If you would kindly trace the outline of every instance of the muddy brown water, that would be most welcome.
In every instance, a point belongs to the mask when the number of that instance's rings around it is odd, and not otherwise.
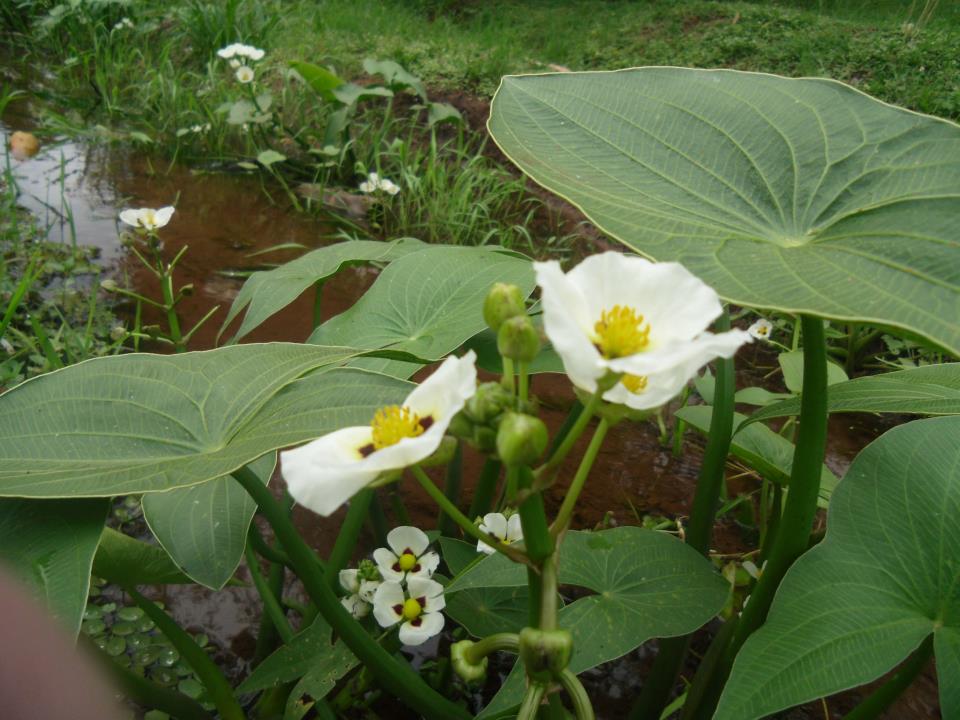
[[[215,304],[221,309],[194,338],[193,349],[214,348],[220,324],[243,282],[221,272],[288,260],[297,254],[285,251],[251,259],[250,254],[279,244],[297,242],[311,249],[333,241],[334,225],[290,210],[283,202],[271,203],[254,178],[199,172],[178,164],[170,166],[129,149],[42,135],[43,147],[37,156],[27,161],[7,160],[22,192],[20,200],[49,230],[50,239],[98,246],[104,265],[150,298],[159,296],[154,277],[142,269],[118,243],[118,212],[125,207],[177,205],[173,220],[162,232],[167,260],[186,244],[189,248],[176,273],[177,286],[192,283],[196,292],[181,305],[184,328],[189,328]],[[702,438],[688,431],[681,458],[661,446],[653,423],[624,423],[611,429],[574,518],[575,527],[590,528],[602,521],[635,525],[643,514],[687,517],[702,456]],[[246,672],[253,650],[261,603],[252,588],[236,587],[214,593],[199,587],[168,587],[158,592],[180,624],[207,633],[220,650],[217,658],[235,678]],[[600,718],[624,718],[655,653],[649,646],[584,675]],[[859,450],[901,419],[841,414],[830,421],[827,463],[840,477]],[[312,298],[309,293],[254,331],[247,341],[303,341],[312,327]],[[372,284],[377,272],[369,267],[346,270],[324,286],[324,318],[349,307]],[[889,719],[924,720],[938,716],[934,675],[930,670],[886,715]],[[563,376],[537,376],[532,387],[543,403],[545,419],[553,431],[560,425],[574,398]],[[326,520],[299,508],[293,517],[307,541],[323,555],[333,544],[343,513]],[[787,718],[839,718],[855,704],[861,693],[852,691],[829,700],[829,715],[819,702],[783,714]],[[772,354],[750,352],[738,373],[739,385],[762,384],[777,391],[779,379],[760,381],[768,366],[776,364]],[[739,552],[750,548],[743,530],[729,517],[717,523],[714,546],[720,552]],[[417,487],[403,486],[401,490],[414,524],[433,526],[436,508]],[[4,147],[12,130],[38,130],[28,103],[13,103],[0,127]],[[470,499],[480,458],[467,451],[464,503]],[[548,510],[557,510],[572,471],[568,470],[547,494]],[[379,709],[382,717],[406,717],[405,710],[381,702]],[[358,557],[372,550],[373,538],[364,535],[357,550]],[[696,640],[694,649],[705,650],[709,629]],[[757,487],[749,479],[736,487],[748,493]],[[492,673],[489,691],[495,690],[496,676]]]

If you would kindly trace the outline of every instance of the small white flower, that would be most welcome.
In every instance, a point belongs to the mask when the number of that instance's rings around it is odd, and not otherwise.
[[[128,17],[124,17],[113,26],[113,30],[121,30],[125,28],[134,29],[134,24]]]
[[[377,173],[374,172],[369,174],[366,181],[360,183],[359,188],[361,192],[366,193],[385,192],[393,197],[400,192],[400,187],[388,179],[379,177]]]
[[[217,55],[224,59],[231,59],[237,57],[249,58],[254,61],[260,61],[264,56],[266,51],[241,43],[233,43],[217,51]]]
[[[747,331],[752,338],[765,341],[770,339],[770,336],[773,329],[773,325],[769,320],[761,318],[752,324]]]
[[[249,84],[254,80],[255,74],[253,70],[249,67],[242,64],[235,72],[235,79],[242,84]]]
[[[392,196],[394,196],[398,194],[400,190],[399,186],[394,183],[388,179],[381,180],[380,189]]]
[[[227,59],[233,58],[237,53],[238,48],[243,46],[239,43],[232,43],[217,51],[217,55],[222,58]]]
[[[478,530],[496,536],[503,544],[509,544],[523,539],[520,515],[514,514],[508,520],[502,513],[488,513],[483,518]],[[490,544],[478,540],[476,551],[491,554],[496,551]]]
[[[376,588],[380,585],[380,581],[360,580],[357,569],[344,569],[339,572],[339,580],[342,588],[350,594],[340,600],[343,605],[356,619],[364,618],[369,614]]]
[[[439,565],[440,558],[436,552],[428,551],[429,539],[423,531],[411,526],[402,526],[392,529],[387,537],[388,548],[378,548],[373,553],[373,558],[382,577],[387,581],[400,582],[418,577],[430,579]]]
[[[281,469],[291,494],[298,503],[324,516],[329,515],[356,493],[374,481],[381,473],[402,469],[421,462],[437,450],[450,422],[476,390],[475,352],[470,351],[461,358],[451,356],[428,378],[411,392],[400,406],[391,406],[379,409],[369,425],[345,428],[326,435],[303,446],[281,453]]]
[[[715,357],[731,357],[750,336],[742,329],[716,334],[704,331],[723,309],[715,292],[678,263],[652,263],[644,259],[612,251],[589,257],[565,275],[556,261],[534,263],[538,283],[542,289],[545,331],[574,385],[587,392],[596,392],[599,380],[610,374],[622,374],[621,381],[602,396],[605,400],[642,410],[661,406],[679,393],[700,367]]]
[[[122,210],[119,216],[121,221],[128,225],[150,231],[159,229],[168,224],[175,210],[171,205],[157,209],[148,208],[130,209]]]
[[[243,63],[239,60],[235,58],[229,58],[228,64],[231,69],[237,69],[241,67]]]
[[[385,581],[379,586],[374,597],[373,613],[378,623],[383,627],[391,627],[400,622],[399,637],[404,646],[417,646],[441,632],[444,625],[444,617],[441,611],[445,606],[443,586],[432,580],[412,576],[408,581],[406,594],[399,582]]]

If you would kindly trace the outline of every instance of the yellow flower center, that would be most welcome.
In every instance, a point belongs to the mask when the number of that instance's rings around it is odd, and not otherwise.
[[[148,210],[144,215],[140,223],[146,228],[151,228],[157,225],[157,219],[154,210]]]
[[[631,307],[616,305],[608,310],[604,310],[599,321],[594,324],[595,340],[595,346],[605,358],[610,359],[625,357],[635,354],[645,349],[649,342],[650,325],[644,323],[644,318]]]
[[[407,408],[393,405],[381,409],[377,411],[371,424],[373,449],[378,450],[396,444],[402,439],[416,437],[422,434],[425,429],[424,424],[418,416]]]
[[[408,552],[403,554],[398,558],[398,563],[401,570],[405,572],[414,568],[417,562],[416,556]]]
[[[417,599],[410,598],[404,601],[402,615],[407,620],[414,620],[420,616],[422,612],[422,608],[420,603]]]
[[[632,394],[638,394],[642,392],[646,389],[648,382],[647,377],[628,374],[624,374],[620,381]]]

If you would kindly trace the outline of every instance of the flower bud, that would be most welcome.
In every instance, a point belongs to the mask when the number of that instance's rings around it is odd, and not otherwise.
[[[488,658],[484,657],[476,664],[471,664],[466,656],[466,650],[475,644],[472,640],[463,640],[451,645],[450,649],[452,665],[456,673],[467,683],[477,683],[482,681],[485,677],[488,664]]]
[[[513,284],[497,283],[492,286],[485,299],[483,309],[483,317],[488,326],[496,332],[506,320],[513,317],[526,314],[524,297],[519,287]]]
[[[100,287],[107,292],[115,292],[118,288],[116,281],[108,278],[100,282]]]
[[[453,417],[448,427],[447,432],[454,437],[465,439],[471,439],[473,435],[473,431],[474,425],[464,412],[460,412]]]
[[[490,427],[477,425],[474,429],[473,438],[473,444],[479,451],[488,453],[493,451],[496,447],[497,433]]]
[[[377,566],[371,559],[362,559],[358,566],[358,577],[360,580],[373,581],[380,581],[383,579]]]
[[[546,426],[540,419],[533,416],[511,412],[504,416],[500,423],[496,438],[497,453],[503,462],[508,466],[530,465],[542,455],[548,443],[548,432]]]
[[[473,423],[486,424],[492,422],[514,403],[513,395],[498,383],[494,382],[487,382],[479,385],[476,392],[466,403],[464,412]]]
[[[518,315],[505,320],[499,328],[497,342],[499,352],[503,357],[508,358],[521,362],[530,362],[538,355],[541,345],[541,341],[538,333],[529,317],[525,315]]]
[[[445,465],[452,461],[457,445],[457,441],[454,437],[444,436],[436,451],[419,464],[423,467],[431,467]]]
[[[549,631],[526,627],[519,634],[519,653],[528,676],[531,680],[545,682],[555,677],[568,666],[572,653],[573,645],[571,632],[559,629]]]

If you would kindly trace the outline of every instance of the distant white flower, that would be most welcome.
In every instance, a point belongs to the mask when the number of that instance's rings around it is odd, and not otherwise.
[[[235,79],[242,84],[250,84],[254,79],[255,75],[254,70],[247,66],[241,65],[235,72]]]
[[[339,572],[339,580],[342,588],[350,594],[340,600],[343,605],[356,619],[364,618],[369,614],[376,589],[380,585],[380,581],[362,580],[357,569],[344,569]]]
[[[175,210],[171,205],[157,209],[148,208],[130,209],[122,210],[119,216],[121,221],[131,226],[144,229],[151,231],[161,228],[168,224]]]
[[[241,43],[233,43],[217,51],[217,55],[224,59],[231,59],[236,57],[249,59],[253,61],[260,61],[264,56],[266,51]]]
[[[124,17],[113,26],[114,31],[121,30],[125,28],[133,29],[135,27],[132,21],[128,17]]]
[[[641,410],[659,407],[679,393],[700,367],[715,357],[731,357],[750,336],[742,329],[716,334],[704,331],[723,309],[715,292],[678,263],[652,263],[644,259],[608,251],[588,258],[565,274],[556,261],[534,263],[537,281],[542,289],[544,329],[574,385],[587,392],[596,392],[599,380],[609,375],[621,375],[621,381],[602,395],[605,400]]]
[[[0,348],[9,355],[14,354],[15,350],[12,344],[5,338],[0,338]]]
[[[428,551],[429,539],[423,531],[411,526],[402,526],[392,529],[387,536],[388,548],[378,548],[372,554],[382,577],[388,581],[400,582],[416,577],[431,578],[439,564],[440,558],[436,552]]]
[[[502,543],[509,544],[523,539],[520,515],[514,514],[508,520],[502,513],[488,513],[483,518],[478,530],[499,538]],[[495,553],[495,549],[489,544],[478,540],[477,551],[489,554]]]
[[[773,329],[773,325],[769,320],[761,318],[752,324],[747,331],[752,338],[765,341],[769,340]]]
[[[360,183],[359,188],[363,193],[385,192],[393,197],[400,192],[400,187],[390,180],[385,178],[381,178],[376,172],[369,174],[366,181]]]
[[[385,581],[378,588],[374,596],[373,611],[377,622],[383,627],[391,627],[400,622],[399,637],[401,642],[408,646],[417,646],[441,632],[444,625],[444,617],[441,611],[445,606],[443,587],[440,583],[424,578],[413,577],[408,580],[406,594],[399,582]]]
[[[329,515],[352,496],[371,483],[382,473],[412,466],[426,459],[438,449],[450,422],[476,390],[475,352],[470,351],[461,358],[452,356],[446,359],[435,372],[409,394],[402,404],[384,407],[377,411],[369,425],[343,428],[295,449],[281,453],[281,469],[291,494],[298,503],[324,516]]]

